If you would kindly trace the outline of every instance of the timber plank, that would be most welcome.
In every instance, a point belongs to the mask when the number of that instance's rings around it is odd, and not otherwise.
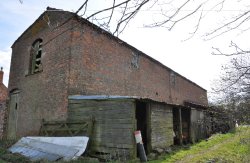
[[[96,116],[93,114],[88,114],[91,115],[96,119],[94,120],[98,123],[99,121],[100,123],[103,122],[103,123],[107,122],[108,123],[112,123],[109,121],[105,121],[108,119],[112,120],[114,123],[120,123],[118,122],[124,123],[133,122],[133,118],[131,117],[127,117],[127,119],[121,119],[123,120],[119,119],[122,117],[112,116]],[[78,115],[70,116],[69,114],[69,120],[80,120],[84,117],[80,115]],[[122,118],[124,118],[123,116]]]
[[[122,143],[118,144],[110,143],[104,142],[106,143],[102,142],[93,142],[93,146],[102,146],[112,148],[131,148],[129,149],[133,148],[133,145],[129,144]]]
[[[85,100],[75,101],[69,100],[68,118],[71,120],[81,120],[81,119],[91,115],[95,118],[95,123],[93,129],[93,133],[91,147],[92,150],[102,149],[105,151],[109,148],[128,148],[132,150],[134,147],[134,138],[131,134],[134,130],[134,110],[135,104],[131,101],[105,101]],[[108,148],[102,148],[106,146]]]
[[[92,102],[94,101],[87,101],[89,102],[75,103],[69,103],[71,107],[79,106],[84,107],[97,107],[95,106],[106,108],[104,107],[118,108],[116,107],[127,108],[127,107],[131,108],[133,104],[132,102],[117,102],[107,101],[109,102],[103,101],[98,101]]]

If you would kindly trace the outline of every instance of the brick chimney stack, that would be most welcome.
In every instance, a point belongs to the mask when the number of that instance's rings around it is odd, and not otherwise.
[[[3,71],[3,67],[1,67],[0,74],[0,84],[3,83],[3,78],[4,72]]]

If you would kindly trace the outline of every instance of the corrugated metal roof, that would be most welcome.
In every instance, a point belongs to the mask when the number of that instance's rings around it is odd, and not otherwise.
[[[158,102],[174,106],[179,107],[184,107],[184,105],[177,104],[171,103],[167,103],[163,101],[156,101],[149,98],[140,97],[136,96],[120,96],[116,95],[118,96],[110,95],[71,95],[67,97],[69,98],[67,99],[72,100],[108,100],[115,99],[113,100],[118,99],[131,99],[142,100],[146,100],[156,102]]]
[[[34,161],[36,160],[45,159],[51,161],[55,161],[60,159],[69,160],[76,158],[81,155],[83,154],[86,149],[89,138],[87,137],[24,137],[21,139],[15,144],[11,147],[8,149],[13,153],[18,153],[27,157]]]
[[[139,99],[139,97],[135,96],[121,96],[105,95],[72,95],[68,97],[70,99],[75,100],[73,99],[80,100],[100,100],[115,99]]]

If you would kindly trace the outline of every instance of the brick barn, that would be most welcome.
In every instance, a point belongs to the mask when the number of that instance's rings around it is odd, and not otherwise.
[[[135,130],[141,130],[147,154],[158,148],[164,149],[175,143],[182,143],[182,141],[194,141],[205,136],[197,132],[203,128],[195,123],[204,118],[203,109],[208,105],[207,92],[203,88],[132,46],[86,20],[70,12],[48,8],[12,45],[12,54],[9,85],[10,100],[7,133],[8,138],[16,138],[28,135],[38,135],[43,120],[47,121],[62,120],[79,120],[91,116],[95,119],[93,130],[91,149],[96,152],[103,153],[111,153],[116,149],[120,149],[130,157],[134,157],[136,153],[136,146],[133,134]]]

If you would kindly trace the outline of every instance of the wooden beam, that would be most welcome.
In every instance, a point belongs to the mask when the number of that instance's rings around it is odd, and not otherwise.
[[[178,138],[179,136],[179,144],[182,145],[183,144],[182,133],[182,121],[181,108],[178,108],[179,113],[178,111],[179,122],[178,125],[179,123],[179,128],[178,126],[179,129],[178,134],[179,132]]]

